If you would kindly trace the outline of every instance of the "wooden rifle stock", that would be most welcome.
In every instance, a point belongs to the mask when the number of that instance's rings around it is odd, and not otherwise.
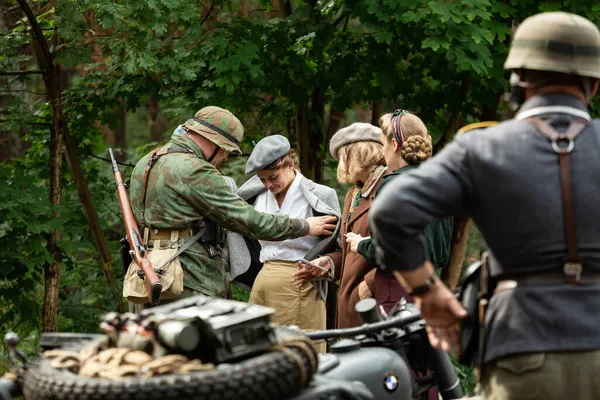
[[[117,186],[117,190],[121,212],[126,230],[127,239],[130,245],[132,257],[134,261],[140,268],[143,275],[140,274],[140,278],[144,280],[146,291],[151,304],[156,305],[159,303],[162,290],[162,283],[154,270],[150,261],[146,255],[146,249],[142,241],[140,232],[131,207],[126,189],[124,184],[116,161],[112,149],[108,148],[112,162],[114,174]]]

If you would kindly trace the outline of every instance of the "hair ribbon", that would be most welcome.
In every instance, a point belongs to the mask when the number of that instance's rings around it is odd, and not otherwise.
[[[402,145],[405,140],[401,128],[400,121],[403,115],[410,113],[406,110],[398,109],[393,112],[391,120],[393,129],[393,136],[396,141],[398,145]]]

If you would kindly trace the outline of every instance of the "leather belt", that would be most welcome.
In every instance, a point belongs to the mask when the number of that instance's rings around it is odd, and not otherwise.
[[[553,271],[551,272],[544,272],[534,275],[530,275],[518,277],[511,279],[505,279],[498,281],[494,294],[502,290],[513,289],[517,287],[526,287],[544,285],[565,285],[565,274],[560,271]],[[580,275],[580,284],[600,284],[600,271],[596,271],[588,269]]]
[[[171,236],[172,230],[166,229],[161,230],[148,228],[149,229],[148,236],[148,240],[164,240],[162,239],[170,240]],[[178,238],[185,238],[193,236],[193,232],[191,228],[183,228],[185,229],[176,230],[178,233]]]

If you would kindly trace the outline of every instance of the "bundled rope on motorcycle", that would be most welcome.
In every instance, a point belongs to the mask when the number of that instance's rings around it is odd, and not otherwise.
[[[183,355],[173,354],[155,358],[142,351],[123,348],[111,348],[99,351],[95,354],[89,354],[90,349],[86,348],[78,352],[63,350],[54,350],[45,352],[43,356],[51,360],[50,366],[59,370],[68,370],[78,375],[93,378],[102,378],[112,380],[121,380],[127,378],[148,378],[153,376],[171,374],[179,374],[214,369],[214,364],[204,364],[199,360],[190,360]]]
[[[189,359],[182,355],[171,355],[155,358],[144,352],[122,348],[104,348],[96,341],[78,350],[53,350],[45,352],[40,359],[30,366],[24,382],[24,395],[26,400],[56,400],[71,399],[92,400],[125,398],[132,399],[158,399],[163,400],[179,398],[210,399],[234,399],[261,400],[273,398],[284,399],[292,397],[309,384],[318,367],[318,356],[309,338],[295,337],[283,341],[264,354],[233,364],[223,364],[216,366]]]

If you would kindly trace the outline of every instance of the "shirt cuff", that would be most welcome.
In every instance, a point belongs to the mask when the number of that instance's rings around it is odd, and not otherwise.
[[[329,269],[328,273],[324,275],[324,279],[325,279],[328,281],[333,281],[335,277],[335,265],[331,257],[327,256],[325,256],[329,261],[330,268]]]

